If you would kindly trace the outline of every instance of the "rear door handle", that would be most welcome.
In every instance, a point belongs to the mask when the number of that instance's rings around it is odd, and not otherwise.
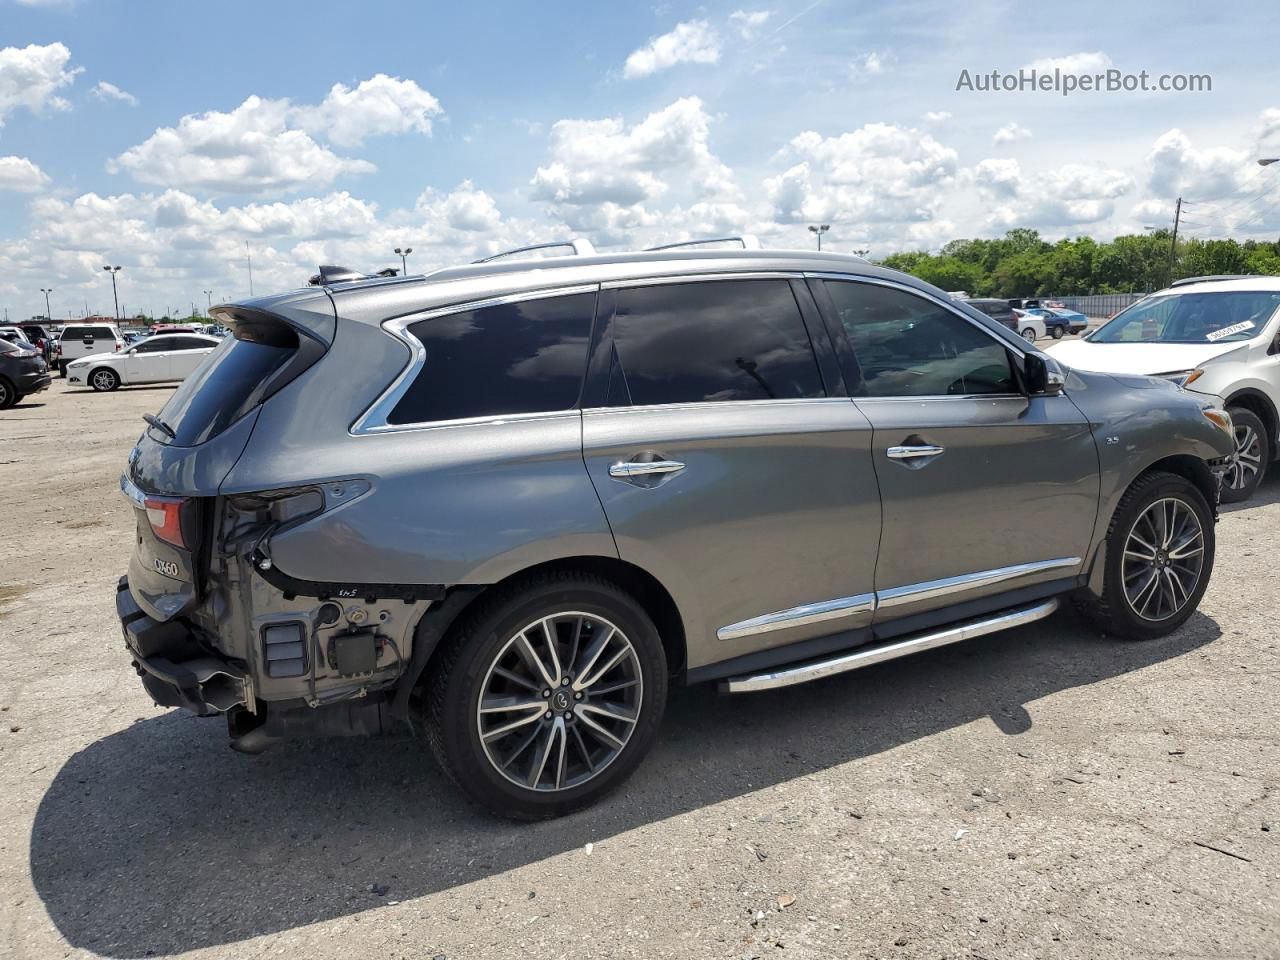
[[[614,478],[623,479],[651,475],[675,473],[685,469],[685,464],[681,462],[668,460],[658,460],[649,462],[625,461],[616,462],[609,467],[609,475]]]
[[[887,449],[888,458],[896,460],[909,460],[918,458],[938,456],[946,450],[944,446],[931,444],[923,444],[919,445],[908,445],[892,446]]]

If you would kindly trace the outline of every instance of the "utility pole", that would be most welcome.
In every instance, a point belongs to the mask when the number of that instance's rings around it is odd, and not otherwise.
[[[248,241],[245,239],[246,259],[248,271],[249,289],[250,296],[253,297],[253,286],[252,267],[250,249]]]
[[[1168,283],[1172,284],[1175,263],[1177,238],[1180,220],[1181,209],[1183,202],[1182,198],[1178,197],[1176,202],[1168,269]]]

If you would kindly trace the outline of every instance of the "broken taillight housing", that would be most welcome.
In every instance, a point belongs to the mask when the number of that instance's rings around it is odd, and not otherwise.
[[[177,497],[145,496],[144,501],[145,511],[153,532],[158,539],[177,547],[186,549],[182,526],[183,509],[189,498]]]

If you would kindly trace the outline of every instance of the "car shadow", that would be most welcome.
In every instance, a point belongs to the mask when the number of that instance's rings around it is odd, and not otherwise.
[[[122,384],[113,391],[106,392],[134,392],[164,390],[174,390],[180,382],[169,382],[161,384],[140,384],[136,385]],[[64,392],[72,394],[90,394],[103,392],[96,391],[89,387],[74,387],[68,386]]]
[[[56,776],[38,807],[30,839],[30,874],[54,924],[71,946],[115,958],[167,954],[233,943],[458,887],[645,825],[884,751],[987,717],[1011,737],[1030,729],[1038,699],[1174,659],[1217,639],[1217,623],[1199,613],[1174,635],[1151,643],[1125,643],[1098,637],[1070,614],[1060,613],[1049,621],[796,688],[735,697],[720,696],[709,686],[673,690],[662,739],[625,787],[589,810],[548,823],[518,824],[495,819],[463,799],[429,758],[424,743],[408,738],[294,741],[253,759],[230,752],[222,724],[171,712],[143,720],[72,755]]]

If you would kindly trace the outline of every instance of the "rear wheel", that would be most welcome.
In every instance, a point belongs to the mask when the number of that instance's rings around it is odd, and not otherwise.
[[[1078,607],[1106,633],[1130,640],[1152,639],[1169,634],[1183,624],[1195,610],[1206,588],[1213,568],[1215,542],[1212,510],[1198,487],[1180,475],[1154,471],[1139,478],[1123,496],[1108,530],[1102,596],[1086,591],[1077,596]]]
[[[632,597],[608,581],[584,574],[559,573],[537,576],[481,599],[453,632],[431,667],[426,703],[426,728],[431,748],[445,770],[471,798],[499,815],[521,819],[541,819],[562,815],[590,804],[628,777],[654,743],[666,700],[667,668],[663,646],[652,620]]]
[[[95,370],[89,375],[89,384],[95,391],[108,392],[117,389],[120,384],[119,374],[109,368],[103,367]]]
[[[1233,503],[1248,500],[1255,492],[1264,475],[1271,458],[1271,442],[1264,423],[1254,412],[1241,407],[1229,407],[1228,411],[1233,419],[1236,449],[1236,461],[1224,478],[1221,497],[1223,503]]]
[[[1064,336],[1065,328],[1060,325],[1055,325],[1052,329],[1052,338],[1056,340],[1060,339]]]
[[[59,374],[62,378],[66,378],[67,374],[67,362],[61,360],[57,365],[57,367]]]
[[[1036,340],[1036,333],[1034,329],[1029,326],[1021,331],[1021,335],[1026,342],[1034,343]]]
[[[7,409],[17,403],[20,397],[12,383],[4,377],[0,376],[0,410]]]

